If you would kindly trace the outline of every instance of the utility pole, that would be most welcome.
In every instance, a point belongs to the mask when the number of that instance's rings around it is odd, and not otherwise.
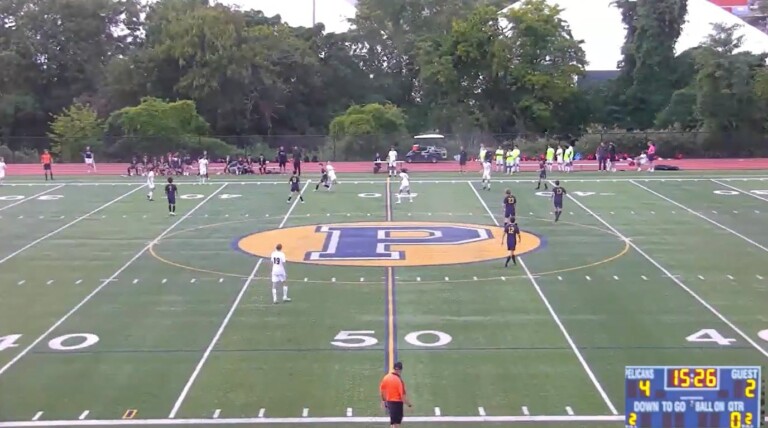
[[[312,26],[314,27],[316,24],[316,0],[312,0]]]

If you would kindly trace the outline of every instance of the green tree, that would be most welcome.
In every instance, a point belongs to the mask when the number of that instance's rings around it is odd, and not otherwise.
[[[377,153],[382,153],[390,146],[406,135],[406,117],[399,108],[391,104],[368,104],[363,106],[352,106],[344,114],[334,118],[330,125],[330,134],[336,144],[336,155],[342,155],[345,159],[350,158],[358,159],[364,157],[370,157]]]
[[[755,141],[759,141],[759,135],[765,133],[765,122],[766,110],[762,108],[757,84],[762,82],[754,80],[765,68],[765,62],[768,55],[756,55],[748,52],[734,53],[743,45],[742,37],[735,35],[739,25],[727,26],[715,23],[712,34],[697,56],[697,74],[695,86],[697,96],[695,110],[697,116],[701,122],[702,129],[708,133],[709,148],[724,155],[748,154],[754,147],[750,148]]]
[[[103,121],[99,119],[95,110],[88,105],[74,104],[55,116],[51,126],[51,131],[48,135],[53,141],[51,151],[64,161],[74,161],[79,158],[86,146],[90,146],[94,151],[98,151],[102,145],[103,127]]]
[[[657,114],[667,105],[674,90],[675,60],[675,45],[681,33],[687,12],[687,0],[616,0],[616,5],[620,8],[627,33],[622,51],[623,59],[620,65],[620,76],[617,80],[614,94],[624,108],[625,121],[621,125],[631,128],[647,129],[651,127]]]

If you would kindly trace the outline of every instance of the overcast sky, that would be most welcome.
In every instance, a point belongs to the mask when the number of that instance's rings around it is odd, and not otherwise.
[[[312,26],[312,0],[217,0],[222,3],[238,5],[244,9],[251,9],[262,10],[268,17],[279,13],[284,21],[294,26]],[[328,32],[343,32],[350,27],[344,20],[355,16],[354,0],[315,0],[317,9],[317,21],[324,23]]]

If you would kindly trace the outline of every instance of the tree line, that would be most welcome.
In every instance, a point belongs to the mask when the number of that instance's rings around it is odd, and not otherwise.
[[[742,43],[734,27],[714,26],[711,36],[696,48],[676,54],[674,47],[687,13],[687,0],[616,0],[627,29],[617,78],[582,85],[587,67],[583,44],[574,38],[559,9],[543,0],[524,0],[500,13],[510,0],[360,0],[349,32],[328,34],[321,23],[312,28],[289,26],[278,17],[199,0],[160,0],[149,4],[136,0],[2,0],[0,4],[0,154],[22,160],[49,146],[64,160],[75,160],[86,144],[115,159],[142,153],[264,151],[277,146],[302,145],[327,157],[362,158],[419,132],[438,131],[465,141],[525,139],[572,138],[591,144],[599,132],[618,142],[639,140],[639,136],[661,130],[660,152],[666,145],[686,154],[722,156],[765,154],[768,150],[768,74],[765,55],[736,52]]]

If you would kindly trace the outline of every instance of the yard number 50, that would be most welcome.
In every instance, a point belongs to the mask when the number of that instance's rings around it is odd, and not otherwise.
[[[334,338],[331,344],[338,347],[347,348],[361,348],[373,346],[380,342],[375,336],[375,331],[371,330],[360,330],[358,331],[340,331]],[[406,342],[412,345],[422,347],[439,347],[447,345],[452,341],[452,337],[444,332],[433,330],[426,330],[408,333],[404,338]],[[421,339],[426,337],[430,337],[435,340],[427,341]]]

